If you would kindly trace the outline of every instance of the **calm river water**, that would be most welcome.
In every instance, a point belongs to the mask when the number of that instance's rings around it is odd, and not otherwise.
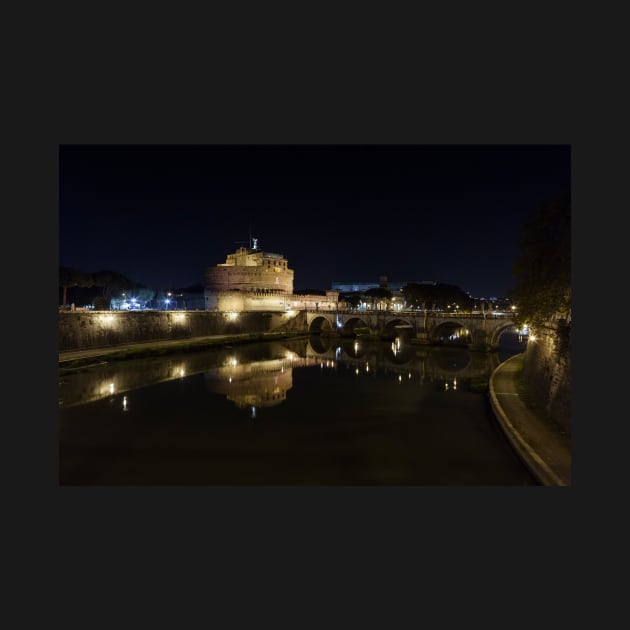
[[[473,353],[461,348],[416,346],[401,339],[390,342],[310,338],[217,348],[203,352],[104,364],[60,375],[59,396],[59,468],[61,485],[451,485],[537,485],[533,478],[513,452],[490,410],[484,386],[492,370],[503,360],[523,349],[517,340],[493,354]]]

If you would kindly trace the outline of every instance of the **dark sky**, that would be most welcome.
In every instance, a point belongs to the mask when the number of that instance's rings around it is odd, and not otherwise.
[[[59,242],[60,264],[91,273],[105,269],[121,272],[133,281],[158,289],[179,288],[203,282],[206,268],[221,262],[251,235],[258,238],[260,249],[285,255],[295,273],[294,288],[330,288],[333,281],[376,282],[384,274],[393,282],[429,280],[457,285],[475,297],[501,297],[513,283],[511,267],[518,254],[521,226],[536,207],[570,189],[570,145],[61,145],[59,152],[60,175]]]

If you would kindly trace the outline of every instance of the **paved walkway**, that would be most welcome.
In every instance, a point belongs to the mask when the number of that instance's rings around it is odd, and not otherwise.
[[[516,451],[537,479],[545,486],[571,486],[571,452],[570,439],[530,409],[518,395],[517,386],[524,355],[518,354],[500,364],[490,377],[489,390],[491,404],[499,422]]]

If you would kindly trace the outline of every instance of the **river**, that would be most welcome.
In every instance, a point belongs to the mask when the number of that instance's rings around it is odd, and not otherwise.
[[[518,339],[490,354],[471,352],[464,348],[419,346],[400,338],[390,342],[367,342],[360,339],[333,339],[314,336],[308,338],[221,347],[199,352],[107,363],[61,373],[59,385],[59,472],[61,485],[359,486],[406,485],[435,486],[525,486],[538,484],[512,450],[493,416],[487,400],[487,378],[499,362],[522,350]]]

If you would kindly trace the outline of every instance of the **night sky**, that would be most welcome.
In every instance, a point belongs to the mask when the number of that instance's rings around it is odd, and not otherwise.
[[[59,264],[91,273],[105,269],[120,272],[133,281],[157,289],[173,289],[203,283],[206,268],[224,262],[227,255],[249,241],[250,231],[262,250],[282,254],[294,271],[294,289],[330,288],[333,282],[377,282],[382,274],[394,282],[427,280],[457,285],[475,297],[502,297],[514,283],[510,268],[518,255],[521,225],[539,205],[570,189],[570,145],[61,145],[59,151],[60,192],[59,213]]]

